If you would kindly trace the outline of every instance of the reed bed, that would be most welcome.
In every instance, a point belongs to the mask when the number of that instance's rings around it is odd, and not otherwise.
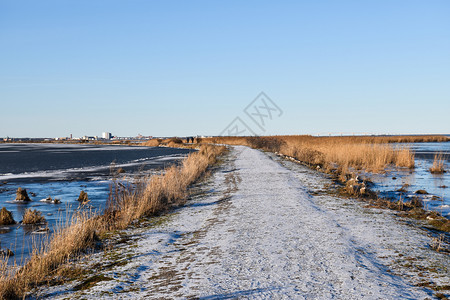
[[[437,153],[436,155],[435,153],[433,164],[430,168],[429,171],[434,174],[441,174],[445,172],[444,165],[445,158],[443,153]]]
[[[323,137],[301,136],[274,136],[272,137],[220,137],[205,139],[205,142],[229,144],[232,145],[245,145],[279,153],[296,159],[311,166],[317,166],[327,171],[336,170],[342,174],[352,169],[357,170],[362,170],[370,172],[381,172],[390,166],[414,168],[414,154],[407,145],[403,146],[394,146],[390,144],[395,143],[437,141],[449,140],[445,137],[439,136],[372,137]]]
[[[187,195],[188,187],[205,173],[208,167],[216,162],[218,156],[225,151],[225,147],[208,145],[202,145],[199,151],[192,153],[178,166],[169,167],[163,174],[142,179],[134,183],[125,184],[118,182],[112,187],[106,210],[100,215],[83,210],[74,214],[66,224],[59,226],[50,238],[35,248],[31,258],[14,272],[7,265],[7,258],[0,259],[0,299],[19,299],[24,297],[32,288],[45,283],[61,271],[64,265],[90,249],[95,248],[99,240],[98,236],[112,230],[125,228],[141,217],[152,216],[184,202]]]

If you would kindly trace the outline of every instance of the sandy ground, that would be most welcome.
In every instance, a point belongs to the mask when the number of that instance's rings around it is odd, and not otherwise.
[[[281,160],[274,155],[243,147],[234,147],[223,165],[201,187],[201,191],[183,207],[153,220],[152,226],[130,229],[122,233],[125,242],[107,251],[94,254],[81,263],[92,271],[84,280],[98,278],[99,282],[90,286],[79,286],[84,281],[75,281],[65,285],[39,289],[37,297],[96,299],[94,298],[168,298],[230,299],[235,298],[279,299],[431,299],[431,291],[415,285],[426,281],[439,286],[450,283],[449,256],[428,249],[431,239],[424,230],[410,225],[389,211],[367,208],[364,203],[349,199],[343,199],[326,193],[330,180],[323,175],[291,162]]]

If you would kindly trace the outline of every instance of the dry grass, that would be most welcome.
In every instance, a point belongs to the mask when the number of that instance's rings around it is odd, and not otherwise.
[[[64,264],[91,248],[95,246],[98,236],[110,230],[126,228],[132,221],[144,216],[151,216],[162,212],[175,205],[183,204],[187,193],[188,186],[201,177],[206,171],[208,166],[216,162],[216,157],[225,151],[225,147],[202,145],[199,151],[192,153],[184,160],[180,166],[173,166],[167,169],[163,175],[153,176],[125,186],[118,183],[113,187],[107,208],[102,215],[96,215],[90,212],[78,212],[67,223],[60,226],[49,240],[36,247],[32,256],[26,264],[15,272],[7,267],[5,259],[0,259],[0,299],[21,299],[34,287],[47,282],[64,267]]]
[[[9,211],[4,207],[0,210],[0,225],[11,225],[16,223],[13,217],[11,212]]]
[[[414,153],[406,146],[401,148],[390,145],[390,143],[399,142],[406,142],[436,140],[447,139],[443,137],[341,137],[323,137],[301,136],[276,136],[274,137],[221,137],[205,139],[204,142],[221,143],[235,145],[245,145],[266,150],[280,153],[284,155],[292,157],[310,166],[319,166],[328,171],[337,170],[340,174],[344,174],[352,169],[357,170],[363,170],[373,172],[379,172],[391,165],[399,167],[414,168]]]
[[[129,225],[132,220],[137,219],[143,216],[150,216],[165,210],[176,205],[182,204],[186,196],[187,187],[200,177],[206,171],[207,167],[215,162],[217,156],[221,154],[226,148],[208,145],[202,145],[199,151],[192,153],[184,160],[180,166],[172,166],[166,169],[163,175],[157,175],[131,186],[126,186],[116,185],[109,201],[105,216],[115,216],[116,220],[116,224],[121,224],[120,227],[124,228]]]
[[[26,190],[27,189],[22,189],[20,186],[16,192],[16,200],[19,201],[31,201]]]
[[[79,213],[74,215],[66,225],[58,228],[50,240],[43,242],[39,247],[35,247],[32,255],[29,261],[15,273],[12,273],[0,268],[1,273],[0,278],[0,299],[18,299],[23,297],[31,288],[40,284],[44,283],[48,276],[52,274],[58,267],[89,247],[92,247],[96,239],[96,228],[95,219],[91,218],[88,213]]]
[[[39,224],[44,223],[46,222],[45,218],[40,211],[36,210],[28,209],[26,209],[23,217],[22,224]]]
[[[436,153],[434,159],[433,164],[430,168],[429,171],[434,174],[441,174],[445,172],[444,165],[444,155],[441,153]]]
[[[152,139],[148,141],[143,144],[144,146],[155,147],[159,146],[161,144],[162,140],[160,139]]]

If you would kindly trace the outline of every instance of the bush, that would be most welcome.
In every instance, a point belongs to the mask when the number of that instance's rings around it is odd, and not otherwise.
[[[79,197],[78,197],[77,201],[79,201],[83,203],[85,203],[89,201],[88,196],[88,194],[84,191],[82,190],[80,193]]]
[[[44,217],[45,216],[42,216],[41,212],[37,210],[27,209],[26,209],[23,217],[22,224],[36,224],[45,223],[46,221]]]
[[[0,210],[0,225],[11,225],[16,223],[14,219],[13,218],[12,213],[9,211],[4,207]]]
[[[162,140],[158,139],[152,139],[148,141],[143,145],[151,147],[155,147],[159,146]]]
[[[26,189],[21,189],[23,188],[19,187],[16,192],[16,200],[19,201],[31,201],[31,200],[28,195]]]
[[[277,138],[271,137],[258,137],[254,136],[256,137],[247,137],[247,143],[253,148],[261,149],[272,152],[279,152],[281,147],[286,143],[282,140]]]
[[[184,142],[179,138],[171,138],[169,141],[170,144],[171,142],[177,144],[181,144]]]

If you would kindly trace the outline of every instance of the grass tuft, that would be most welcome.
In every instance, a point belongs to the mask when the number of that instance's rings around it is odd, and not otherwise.
[[[22,224],[39,224],[44,223],[46,222],[45,218],[40,211],[36,210],[28,209],[26,209],[23,217]]]
[[[13,217],[11,212],[9,211],[4,207],[0,210],[0,225],[11,225],[16,223]]]
[[[441,174],[445,172],[444,165],[444,155],[441,153],[436,153],[434,159],[433,164],[430,168],[429,171],[434,174]]]

